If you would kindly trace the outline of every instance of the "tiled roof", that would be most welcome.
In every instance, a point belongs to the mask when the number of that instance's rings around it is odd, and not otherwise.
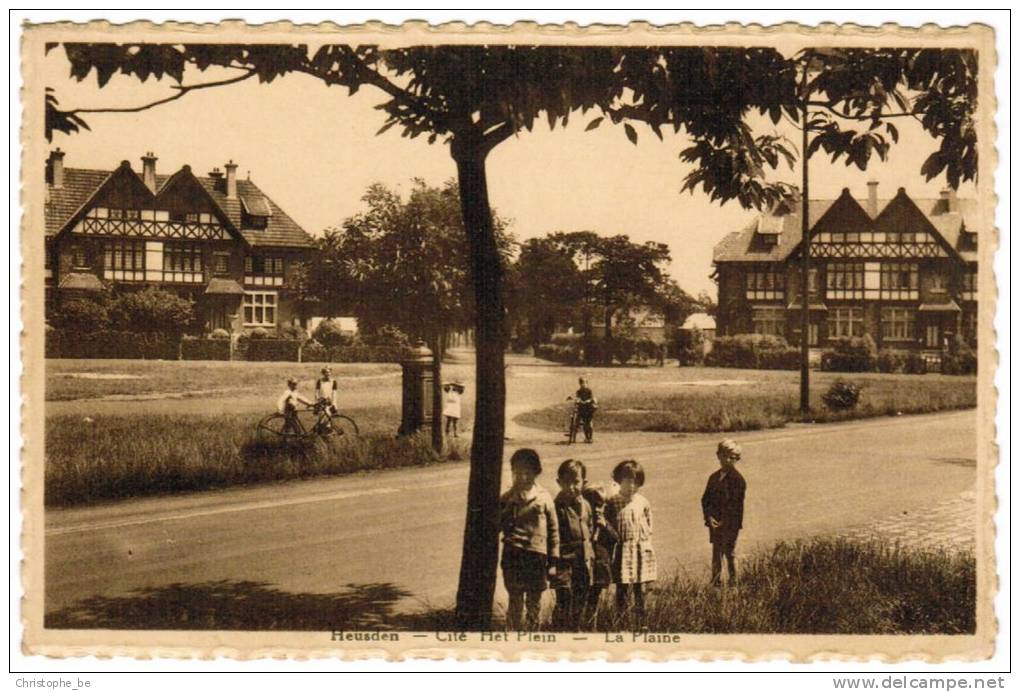
[[[64,169],[64,185],[60,188],[54,188],[48,185],[45,209],[45,232],[47,236],[55,235],[74,214],[94,193],[112,173],[108,171],[85,169]]]
[[[237,180],[238,198],[228,200],[222,186],[222,179],[195,176],[198,180],[248,242],[254,246],[307,248],[313,245],[312,238],[290,217],[250,180],[242,179]],[[45,214],[46,235],[55,235],[88,200],[111,175],[111,171],[70,168],[64,168],[64,186],[60,189],[48,187]],[[247,198],[253,205],[265,208],[268,212],[266,229],[243,229],[241,197]],[[157,175],[157,189],[161,189],[171,175]]]
[[[762,214],[756,217],[741,230],[728,234],[713,248],[713,262],[780,262],[786,260],[798,245],[801,235],[801,218],[799,202],[792,212],[781,216]],[[951,213],[944,211],[944,202],[940,199],[911,199],[949,244],[956,249],[965,260],[977,261],[976,248],[961,230],[964,225],[970,232],[978,229],[976,199],[958,198],[958,212]],[[809,200],[809,223],[812,228],[836,200]],[[766,229],[777,242],[770,244],[765,241],[759,228]],[[877,210],[880,214],[891,199],[878,200]],[[867,209],[867,199],[856,199],[863,209]]]
[[[64,276],[59,283],[58,288],[65,290],[102,291],[103,285],[98,277],[94,274],[86,272],[70,273]]]
[[[218,277],[211,278],[204,292],[207,295],[244,295],[244,289],[233,279]]]

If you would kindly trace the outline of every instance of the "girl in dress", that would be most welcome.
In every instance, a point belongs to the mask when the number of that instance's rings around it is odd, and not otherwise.
[[[444,385],[443,408],[443,413],[445,420],[445,432],[455,438],[459,436],[458,431],[458,426],[461,415],[461,400],[464,390],[464,386],[459,382],[448,383]]]
[[[622,611],[626,609],[632,596],[634,610],[640,618],[644,613],[644,599],[646,586],[657,579],[657,565],[652,543],[652,514],[649,502],[639,491],[645,481],[645,474],[641,465],[633,460],[625,460],[613,469],[613,479],[619,486],[619,493],[606,503],[606,519],[615,528],[618,540],[613,567],[617,608]]]

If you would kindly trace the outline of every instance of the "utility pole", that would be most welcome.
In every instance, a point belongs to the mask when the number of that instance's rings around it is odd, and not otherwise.
[[[803,415],[810,412],[809,361],[809,309],[808,300],[810,257],[810,234],[808,180],[808,106],[806,96],[803,100],[801,123],[802,127],[801,158],[802,175],[801,196],[801,231],[802,235],[801,252],[801,332],[800,410]]]

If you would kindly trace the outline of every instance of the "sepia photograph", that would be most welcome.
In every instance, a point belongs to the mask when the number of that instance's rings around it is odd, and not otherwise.
[[[299,651],[315,656],[440,651],[513,658],[526,650],[562,656],[780,656],[987,658],[995,650],[995,357],[994,32],[988,27],[865,30],[852,27],[603,28],[247,25],[34,24],[22,36],[23,313],[25,651],[52,656],[227,651],[244,658]]]

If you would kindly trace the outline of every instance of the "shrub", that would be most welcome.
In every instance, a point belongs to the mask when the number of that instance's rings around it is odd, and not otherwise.
[[[269,338],[269,332],[265,329],[261,327],[255,327],[248,335],[251,340],[263,340]]]
[[[102,303],[89,299],[81,298],[70,300],[62,304],[59,309],[51,318],[52,325],[56,328],[85,333],[100,331],[107,329],[111,325],[108,310]]]
[[[301,341],[290,339],[257,338],[253,337],[248,346],[245,358],[249,361],[281,361],[294,362],[298,361],[301,347]]]
[[[950,347],[950,351],[942,356],[942,373],[949,375],[975,374],[977,370],[977,354],[958,334]]]
[[[320,322],[313,332],[312,338],[320,344],[328,348],[351,345],[354,340],[354,335],[343,331],[339,322],[331,319],[327,319]]]
[[[231,360],[231,344],[229,339],[217,338],[208,338],[202,339],[185,337],[181,342],[181,360]]]
[[[209,335],[209,339],[230,339],[230,333],[226,330],[221,328],[217,328],[212,331]]]
[[[551,338],[549,343],[559,346],[574,346],[579,347],[582,341],[583,335],[574,333],[555,333]]]
[[[798,348],[789,345],[783,337],[757,334],[741,334],[741,335],[718,337],[713,341],[713,348],[704,359],[707,365],[721,367],[771,369],[797,369],[799,365],[800,353]]]
[[[301,355],[302,362],[325,362],[329,361],[329,352],[327,348],[317,341],[313,339],[306,342],[302,348]]]
[[[638,343],[635,339],[625,336],[614,336],[611,342],[610,346],[613,357],[621,364],[625,364],[632,360],[637,352],[638,348]]]
[[[411,347],[411,342],[407,334],[395,326],[389,325],[384,325],[375,331],[375,333],[362,336],[362,340],[365,345],[379,347],[402,350]]]
[[[700,366],[705,362],[704,335],[701,329],[695,328],[688,330],[677,330],[674,339],[674,351],[680,366]]]
[[[189,329],[194,321],[193,302],[165,290],[154,287],[150,287],[143,290],[123,293],[114,299],[110,304],[109,311],[112,324],[120,330],[144,333],[156,333],[170,335],[180,335]]]
[[[861,393],[861,386],[853,383],[840,380],[835,380],[822,397],[823,401],[830,410],[835,412],[851,410],[855,408],[859,402]]]
[[[652,360],[657,359],[659,351],[659,344],[648,338],[640,338],[637,343],[637,353],[639,358],[647,360]]]
[[[886,373],[924,374],[928,371],[923,357],[918,352],[898,349],[881,349],[878,354],[877,365],[878,372]]]
[[[571,364],[577,364],[580,360],[580,350],[578,346],[559,345],[550,343],[539,345],[535,352],[536,357],[560,363]]]
[[[862,337],[842,337],[834,340],[829,349],[822,353],[821,366],[823,370],[841,372],[871,372],[876,370],[878,366],[878,351],[874,341],[869,334]]]
[[[281,338],[296,340],[303,342],[307,341],[309,337],[307,331],[299,325],[291,324],[286,324],[278,327],[278,336]]]

